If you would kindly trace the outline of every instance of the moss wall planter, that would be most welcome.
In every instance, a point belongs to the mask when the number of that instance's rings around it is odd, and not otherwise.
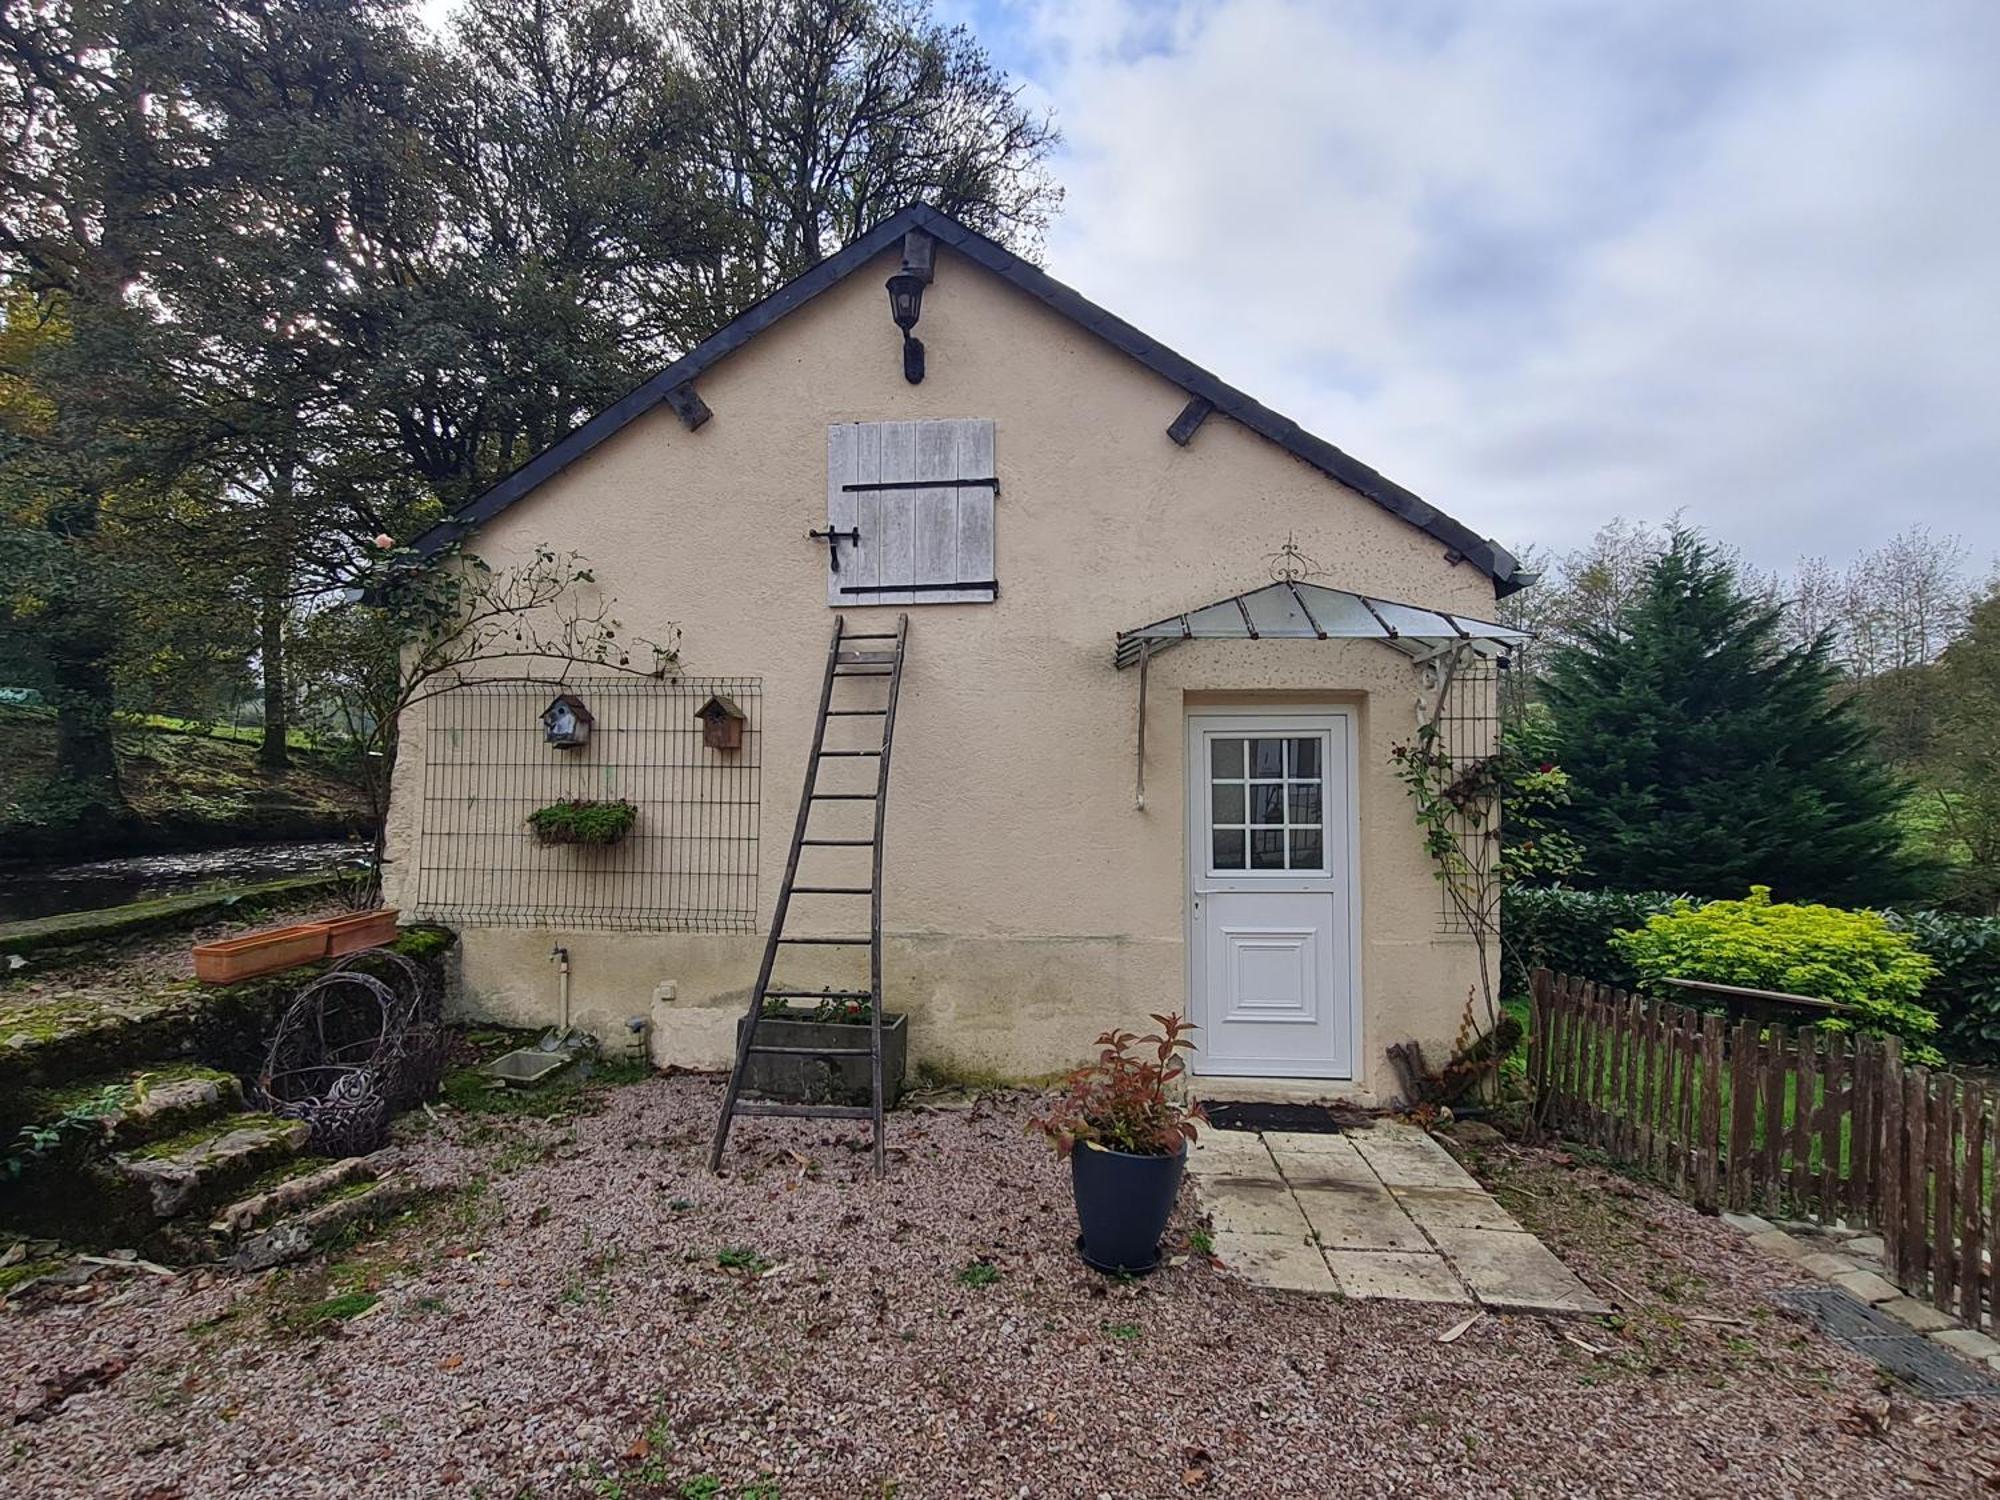
[[[539,808],[528,816],[527,825],[537,842],[545,847],[563,845],[591,848],[610,848],[622,843],[636,826],[637,807],[629,801],[574,799]]]
[[[755,1053],[748,1058],[743,1076],[743,1091],[753,1096],[791,1102],[869,1106],[873,1099],[870,1058],[828,1055]],[[867,1025],[765,1017],[758,1023],[758,1045],[837,1050],[869,1046],[870,1029]],[[907,1016],[900,1014],[883,1015],[884,1108],[892,1107],[901,1092],[907,1064]],[[750,1020],[739,1018],[737,1038],[740,1047]]]

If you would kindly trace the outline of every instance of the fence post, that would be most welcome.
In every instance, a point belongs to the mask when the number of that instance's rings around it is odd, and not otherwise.
[[[1817,1031],[1802,1027],[1798,1035],[1798,1055],[1793,1115],[1789,1132],[1791,1157],[1789,1191],[1794,1210],[1801,1213],[1808,1193],[1810,1177],[1812,1107],[1819,1067],[1819,1049],[1823,1039]]]
[[[1703,1015],[1701,1030],[1701,1080],[1700,1123],[1696,1142],[1697,1160],[1696,1204],[1705,1212],[1715,1212],[1719,1206],[1718,1172],[1721,1143],[1721,1084],[1724,1047],[1722,1018],[1713,1012]]]
[[[1695,1168],[1697,1152],[1696,1109],[1699,1070],[1698,1055],[1699,1040],[1695,1012],[1683,1007],[1679,1009],[1676,1049],[1680,1058],[1680,1093],[1678,1111],[1678,1136],[1675,1178],[1677,1191],[1684,1195],[1688,1192]]]
[[[1899,1038],[1887,1037],[1882,1041],[1878,1056],[1875,1121],[1871,1127],[1870,1149],[1876,1165],[1875,1178],[1878,1224],[1885,1243],[1884,1263],[1899,1281],[1904,1270],[1904,1144],[1903,1113],[1904,1083]]]
[[[1776,1212],[1780,1203],[1781,1173],[1784,1145],[1784,1115],[1785,1085],[1788,1069],[1788,1032],[1785,1026],[1774,1023],[1767,1027],[1760,1059],[1760,1074],[1762,1113],[1762,1137],[1757,1166],[1759,1206],[1766,1213]]]
[[[1818,1119],[1821,1160],[1817,1194],[1820,1218],[1829,1223],[1842,1216],[1842,1116],[1844,1111],[1841,1086],[1846,1069],[1846,1051],[1844,1037],[1834,1034],[1827,1037],[1822,1070],[1823,1087]]]
[[[1550,973],[1545,967],[1537,967],[1530,975],[1530,998],[1529,1074],[1532,1097],[1530,1119],[1534,1138],[1541,1139],[1548,1103],[1548,1072],[1551,1014]]]
[[[1729,1039],[1728,1070],[1730,1096],[1728,1149],[1726,1158],[1727,1178],[1727,1204],[1732,1211],[1741,1212],[1748,1208],[1751,1169],[1754,1158],[1752,1143],[1755,1128],[1756,1086],[1752,1067],[1756,1049],[1755,1030],[1747,1020],[1738,1020]]]
[[[1960,1192],[1959,1315],[1970,1327],[1979,1328],[1982,1311],[1982,1278],[1984,1271],[1984,1167],[1986,1148],[1986,1117],[1984,1093],[1976,1087],[1965,1087],[1961,1107],[1964,1142],[1963,1173]]]
[[[1956,1303],[1956,1280],[1961,1271],[1955,1253],[1956,1228],[1955,1201],[1956,1196],[1955,1139],[1958,1117],[1957,1080],[1949,1074],[1937,1075],[1931,1105],[1929,1152],[1933,1184],[1930,1247],[1933,1305],[1949,1313]]]
[[[1920,1066],[1906,1068],[1903,1077],[1904,1092],[1903,1107],[1905,1139],[1903,1285],[1921,1297],[1928,1284],[1929,1263],[1927,1240],[1929,1200],[1928,1175],[1929,1072]]]

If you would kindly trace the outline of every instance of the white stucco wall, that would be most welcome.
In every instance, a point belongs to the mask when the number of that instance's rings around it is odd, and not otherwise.
[[[731,355],[698,383],[714,418],[691,434],[663,407],[640,419],[489,524],[467,545],[499,569],[546,543],[585,552],[630,632],[657,635],[677,625],[689,675],[761,675],[765,734],[760,897],[766,925],[783,867],[833,615],[825,603],[825,547],[805,535],[825,523],[828,422],[989,416],[997,422],[997,603],[913,607],[884,857],[889,1007],[913,1013],[912,1052],[1030,1076],[1072,1063],[1101,1029],[1186,1004],[1183,716],[1189,704],[1347,705],[1358,713],[1362,1036],[1355,1095],[1392,1089],[1383,1049],[1398,1039],[1449,1040],[1475,974],[1469,942],[1437,935],[1438,892],[1387,754],[1414,724],[1415,675],[1406,661],[1373,642],[1200,642],[1177,648],[1152,666],[1147,811],[1133,809],[1136,674],[1111,668],[1114,633],[1267,581],[1265,557],[1291,536],[1327,569],[1324,584],[1485,617],[1493,612],[1492,583],[1474,567],[1448,563],[1443,545],[1222,416],[1212,416],[1186,449],[1164,436],[1186,393],[942,246],[919,331],[929,349],[926,381],[906,384],[882,286],[896,259],[886,255]],[[481,1015],[540,1024],[555,1013],[550,942],[569,946],[578,1021],[611,1036],[668,980],[677,991],[659,1036],[664,1055],[690,1066],[718,1066],[755,974],[762,938],[478,928],[464,932],[462,992]],[[391,900],[401,898],[421,819],[422,735],[407,725],[391,820]],[[892,629],[896,607],[847,610],[851,629]],[[865,850],[844,869],[829,855],[823,873],[865,875]]]

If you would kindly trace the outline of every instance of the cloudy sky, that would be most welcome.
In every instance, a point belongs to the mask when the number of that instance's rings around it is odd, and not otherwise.
[[[940,13],[969,21],[999,61],[1056,112],[1067,141],[1057,167],[1069,199],[1046,247],[1051,272],[1475,526],[1508,542],[1573,547],[1611,515],[1657,520],[1677,511],[1770,567],[1816,552],[1842,561],[1915,521],[1965,538],[1981,570],[2000,554],[2000,4],[1993,0],[1573,0],[939,0]]]

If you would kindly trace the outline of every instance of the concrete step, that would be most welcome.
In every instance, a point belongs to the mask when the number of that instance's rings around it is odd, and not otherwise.
[[[286,1120],[272,1115],[238,1114],[112,1157],[106,1167],[114,1180],[144,1193],[153,1217],[165,1221],[221,1202],[265,1171],[301,1153],[310,1132],[304,1121]]]
[[[208,1228],[216,1234],[240,1237],[268,1224],[301,1207],[318,1202],[337,1189],[374,1181],[400,1165],[401,1153],[391,1148],[369,1155],[334,1159],[300,1158],[252,1183],[246,1195],[215,1212]]]
[[[393,1172],[378,1178],[350,1177],[326,1189],[317,1199],[238,1238],[226,1255],[232,1268],[247,1271],[262,1270],[303,1257],[357,1225],[379,1223],[405,1207],[418,1196],[418,1184],[407,1173]]]

